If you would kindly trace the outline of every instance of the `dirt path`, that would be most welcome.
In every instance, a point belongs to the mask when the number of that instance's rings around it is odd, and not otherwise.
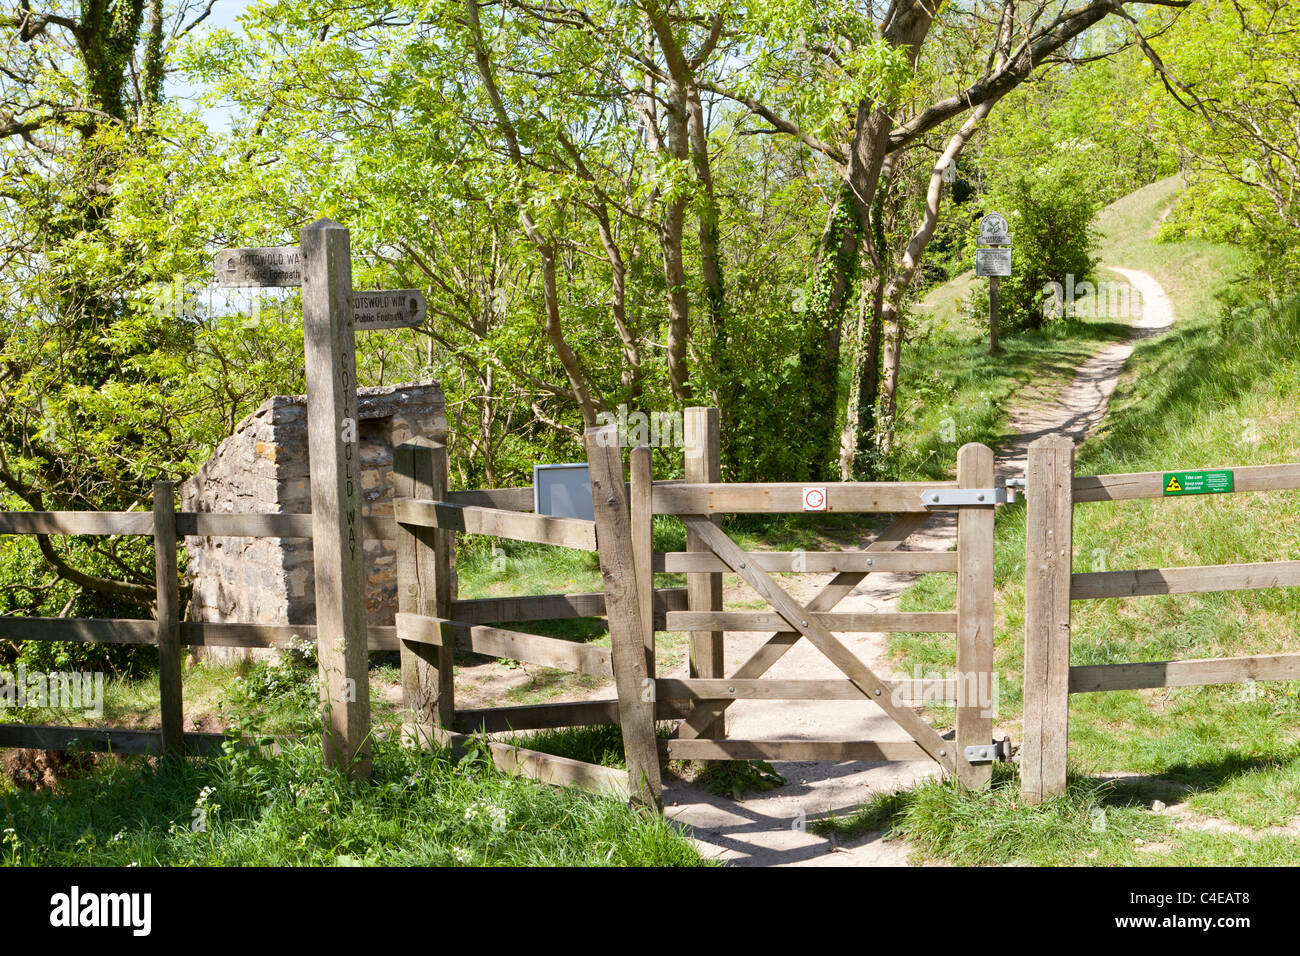
[[[1023,475],[1029,443],[1048,434],[1067,434],[1078,444],[1100,423],[1112,392],[1137,340],[1167,330],[1174,320],[1173,305],[1160,284],[1147,273],[1136,270],[1107,267],[1123,277],[1140,296],[1143,312],[1132,321],[1133,334],[1128,340],[1108,345],[1081,366],[1073,381],[1051,401],[1013,410],[1009,417],[1009,426],[1016,434],[998,449],[998,477]]]
[[[799,865],[825,866],[907,865],[907,847],[897,842],[884,843],[876,832],[845,843],[807,833],[800,825],[804,819],[850,810],[873,794],[903,787],[937,772],[934,763],[783,762],[773,765],[788,780],[785,786],[735,802],[676,779],[667,779],[664,795],[668,817],[692,828],[694,838],[704,853],[749,866]],[[1029,442],[1045,434],[1065,434],[1080,443],[1097,425],[1137,339],[1167,329],[1174,317],[1171,301],[1154,278],[1138,270],[1114,269],[1141,294],[1142,315],[1133,322],[1134,338],[1108,346],[1081,366],[1074,380],[1052,400],[1012,411],[1010,425],[1018,434],[998,449],[999,476],[1022,475]],[[906,735],[875,704],[865,701],[738,701],[728,710],[728,736],[736,739],[795,738],[906,740]],[[900,594],[915,579],[914,575],[872,574],[838,608],[842,611],[880,611],[894,608]],[[805,640],[794,647],[768,674],[774,678],[837,678],[843,675]],[[955,517],[939,514],[907,541],[904,550],[950,550],[954,545]],[[892,671],[885,660],[886,634],[844,634],[840,639],[882,676]],[[726,650],[729,673],[757,648],[766,634],[728,632]],[[811,597],[827,577],[790,575],[781,580],[800,599]],[[726,594],[727,600],[753,598],[747,589]]]

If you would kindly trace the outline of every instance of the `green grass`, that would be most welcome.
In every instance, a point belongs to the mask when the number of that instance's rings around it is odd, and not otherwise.
[[[810,822],[810,829],[821,834],[849,837],[880,830],[886,840],[906,839],[917,862],[941,860],[964,865],[1060,865],[1064,864],[1129,865],[1150,863],[1156,854],[1143,852],[1144,847],[1165,837],[1166,821],[1147,812],[1145,802],[1128,789],[1114,784],[1073,778],[1066,797],[1035,807],[1020,806],[1017,774],[999,766],[990,792],[972,793],[953,781],[935,778],[909,789],[879,794],[852,814]]]
[[[226,865],[435,865],[694,866],[703,863],[692,845],[661,818],[609,798],[508,777],[483,760],[458,760],[445,751],[422,753],[380,740],[376,747],[373,780],[361,784],[322,767],[318,742],[304,740],[273,756],[244,752],[214,759],[154,764],[142,758],[100,761],[88,776],[68,781],[57,793],[0,792],[0,862],[9,865]]]
[[[1011,767],[997,766],[990,791],[973,793],[951,780],[933,778],[911,788],[880,793],[852,813],[810,822],[812,832],[846,839],[879,832],[883,839],[907,841],[912,862],[945,862],[963,865],[1225,866],[1230,865],[1293,865],[1300,856],[1300,839],[1293,834],[1253,830],[1219,832],[1180,826],[1176,817],[1150,810],[1154,798],[1173,799],[1168,783],[1101,779],[1072,774],[1065,795],[1034,807],[1020,804],[1018,775]],[[1227,776],[1235,781],[1252,772],[1250,766],[1234,766]],[[1194,810],[1205,809],[1196,794],[1188,801]]]
[[[1300,306],[1229,308],[1221,298],[1242,263],[1236,251],[1203,243],[1156,243],[1153,238],[1159,210],[1176,200],[1177,182],[1164,181],[1117,202],[1103,217],[1105,262],[1148,270],[1160,280],[1176,306],[1177,325],[1164,336],[1139,342],[1113,398],[1104,427],[1077,451],[1077,475],[1295,461],[1300,439]],[[1070,712],[1070,769],[1079,774],[1126,772],[1147,775],[1160,788],[1174,787],[1193,813],[1255,830],[1292,824],[1300,807],[1300,683],[1259,684],[1073,695]],[[1041,808],[1012,812],[1014,787],[984,797],[949,793],[927,784],[921,796],[898,795],[896,832],[914,842],[922,853],[973,863],[978,855],[970,835],[1003,826],[1019,831],[1016,813],[1050,825],[1042,851],[1030,847],[999,855],[998,862],[1268,863],[1300,861],[1300,847],[1294,837],[1183,828],[1146,814],[1165,828],[1161,852],[1133,856],[1126,847],[1128,828],[1064,839],[1059,828],[1095,806],[1094,782],[1078,779],[1067,797]],[[1080,504],[1074,512],[1074,569],[1080,571],[1290,560],[1300,557],[1300,492],[1279,492],[1161,500]],[[1300,592],[1281,590],[1077,602],[1073,606],[1072,664],[1090,664],[1294,652],[1300,642]],[[1024,636],[1024,508],[1019,505],[998,510],[995,570],[997,585],[996,661],[1002,681],[998,724],[1018,737]],[[889,646],[899,669],[952,667],[951,638],[898,633]],[[902,606],[910,610],[952,608],[951,581],[932,575],[905,593]],[[943,800],[960,803],[961,833],[934,810]]]
[[[933,332],[908,341],[899,393],[897,448],[882,462],[883,476],[891,480],[942,480],[953,475],[958,448],[969,441],[995,445],[1008,434],[1006,423],[1012,405],[1045,399],[1072,379],[1078,367],[1106,344],[1125,339],[1129,334],[1128,324],[1101,319],[1065,319],[1035,331],[1005,337],[998,355],[988,355],[985,333],[959,331]]]
[[[928,290],[917,305],[916,311],[919,316],[923,316],[927,326],[939,331],[971,330],[969,320],[963,309],[963,304],[983,283],[970,269]]]
[[[279,739],[278,752],[230,748],[222,757],[171,761],[103,756],[61,778],[55,791],[31,792],[0,782],[0,863],[18,865],[700,865],[700,857],[689,842],[657,816],[633,809],[621,800],[577,790],[557,788],[501,774],[483,757],[456,758],[449,751],[421,752],[398,746],[398,727],[391,709],[376,710],[374,772],[369,782],[353,781],[321,764],[314,655],[305,650],[282,658],[212,671],[229,679],[223,700],[226,719],[236,733],[265,743],[287,731],[300,736]],[[618,728],[591,728],[535,735],[527,742],[607,766],[623,762]]]

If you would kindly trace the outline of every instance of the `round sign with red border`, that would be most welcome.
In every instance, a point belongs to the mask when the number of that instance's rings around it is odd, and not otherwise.
[[[826,510],[826,489],[823,487],[809,487],[803,489],[803,508],[807,511],[822,511]]]

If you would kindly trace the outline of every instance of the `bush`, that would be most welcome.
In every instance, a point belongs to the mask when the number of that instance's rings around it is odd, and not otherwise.
[[[1010,181],[990,205],[1007,211],[1013,242],[1013,275],[1000,280],[1000,330],[1013,332],[1038,329],[1053,317],[1052,282],[1064,287],[1072,274],[1075,285],[1091,279],[1098,260],[1094,254],[1098,240],[1091,221],[1098,210],[1094,195],[1084,177],[1072,169],[1061,169],[1031,176],[1020,176]],[[987,287],[980,295],[983,315],[987,315]]]

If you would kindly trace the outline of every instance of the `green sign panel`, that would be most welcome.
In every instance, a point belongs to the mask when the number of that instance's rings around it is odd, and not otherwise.
[[[1204,470],[1164,473],[1163,478],[1163,495],[1168,496],[1206,494],[1232,492],[1234,488],[1233,472],[1229,470]]]

